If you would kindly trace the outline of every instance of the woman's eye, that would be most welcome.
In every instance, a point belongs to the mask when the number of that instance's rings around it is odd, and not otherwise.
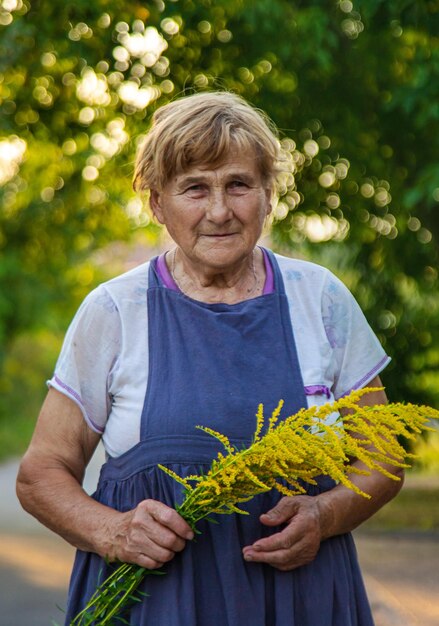
[[[186,192],[193,193],[197,193],[202,192],[204,188],[203,187],[202,185],[190,185],[186,190]]]
[[[232,189],[242,189],[247,188],[247,184],[242,181],[237,180],[231,182],[230,187]]]

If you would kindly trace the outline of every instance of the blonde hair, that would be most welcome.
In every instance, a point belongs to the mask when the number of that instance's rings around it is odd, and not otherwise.
[[[256,156],[263,182],[274,191],[276,175],[280,170],[279,161],[283,160],[275,126],[263,112],[254,108],[238,95],[227,92],[203,92],[177,99],[159,108],[153,115],[151,127],[139,149],[136,161],[133,185],[136,191],[161,190],[172,177],[185,171],[193,166],[220,164],[231,150],[253,151]]]

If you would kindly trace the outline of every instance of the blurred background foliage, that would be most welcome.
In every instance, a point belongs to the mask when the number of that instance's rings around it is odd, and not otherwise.
[[[271,237],[275,250],[327,265],[348,284],[393,361],[383,376],[390,399],[437,404],[439,397],[439,218],[439,0],[257,0],[174,0],[142,2],[131,0],[85,0],[45,2],[38,0],[0,0],[0,395],[0,434],[2,456],[19,452],[32,427],[65,330],[82,297],[99,281],[124,269],[131,250],[141,248],[140,262],[160,240],[161,232],[150,220],[144,201],[132,193],[131,178],[136,146],[155,108],[185,92],[213,89],[232,89],[268,113],[280,129],[282,141],[291,154],[291,174],[285,178],[284,193],[275,211]],[[12,431],[21,433],[16,441]]]

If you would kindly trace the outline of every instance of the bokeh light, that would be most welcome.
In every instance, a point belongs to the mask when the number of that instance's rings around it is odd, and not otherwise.
[[[22,162],[26,152],[27,145],[24,140],[16,136],[11,136],[6,139],[0,140],[0,184],[1,186],[18,174],[20,165]]]

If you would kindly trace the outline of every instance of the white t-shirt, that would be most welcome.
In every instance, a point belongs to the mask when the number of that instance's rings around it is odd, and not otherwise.
[[[137,443],[140,435],[140,421],[146,390],[149,364],[147,296],[149,261],[99,286],[88,295],[78,310],[67,332],[53,377],[48,384],[66,395],[78,404],[89,427],[101,434],[106,453],[111,456],[119,456]],[[309,406],[323,404],[367,385],[390,361],[355,300],[344,284],[327,269],[313,263],[275,255],[283,277],[299,361]]]

